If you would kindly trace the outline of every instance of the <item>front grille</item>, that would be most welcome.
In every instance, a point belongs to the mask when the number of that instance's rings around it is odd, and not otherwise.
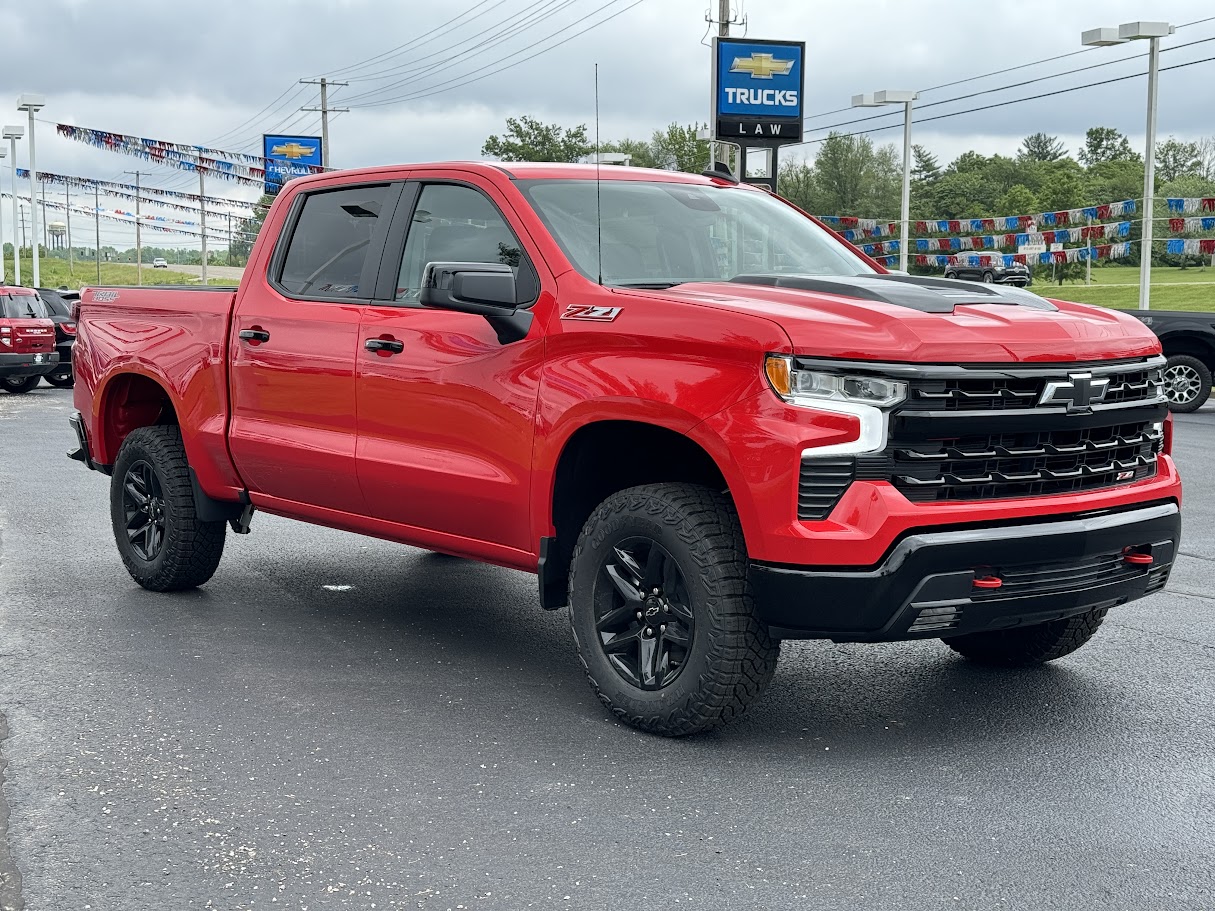
[[[1163,434],[1152,421],[1085,428],[967,435],[955,438],[894,442],[888,455],[891,481],[911,501],[974,500],[1049,495],[1104,488],[1154,477],[1157,457],[1163,444]]]
[[[1148,568],[1126,563],[1122,552],[1072,561],[1009,567],[998,572],[1003,585],[997,589],[975,589],[970,598],[976,602],[1034,596],[1067,594],[1144,576],[1148,578],[1148,593],[1158,590],[1166,584],[1171,563]]]
[[[855,461],[850,458],[809,458],[802,462],[799,480],[798,501],[798,517],[802,520],[821,520],[826,518],[855,478]]]
[[[1036,407],[1044,394],[1047,381],[1065,378],[1071,372],[1091,372],[1097,377],[1109,380],[1102,402],[1108,404],[1150,403],[1162,394],[1163,366],[1155,364],[1139,364],[1062,368],[1049,374],[1040,368],[980,369],[954,368],[937,377],[917,379],[911,384],[904,411],[946,411],[950,412],[999,411]]]

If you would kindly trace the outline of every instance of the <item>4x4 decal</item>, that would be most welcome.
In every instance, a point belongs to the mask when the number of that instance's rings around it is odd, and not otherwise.
[[[622,312],[622,307],[609,307],[585,305],[568,305],[560,319],[599,321],[612,321]]]

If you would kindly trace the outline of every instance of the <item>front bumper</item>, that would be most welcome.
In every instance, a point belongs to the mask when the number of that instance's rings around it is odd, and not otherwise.
[[[53,372],[58,366],[60,358],[58,352],[43,353],[34,354],[28,353],[0,353],[0,377],[42,376]]]
[[[1109,511],[1035,524],[979,527],[913,534],[903,538],[879,565],[860,569],[818,569],[752,564],[750,574],[762,618],[779,638],[823,638],[838,641],[886,641],[958,635],[1039,623],[1129,602],[1165,587],[1180,539],[1180,510],[1174,501],[1119,511]],[[1150,554],[1151,565],[1126,563],[1125,553]],[[1001,579],[1000,588],[977,588],[975,579]]]

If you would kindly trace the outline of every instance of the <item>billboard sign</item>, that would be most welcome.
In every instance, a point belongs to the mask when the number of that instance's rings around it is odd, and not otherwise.
[[[263,155],[265,159],[265,194],[276,195],[285,183],[296,177],[316,173],[322,165],[321,138],[308,136],[264,134],[263,139]]]
[[[713,114],[715,138],[734,142],[781,144],[801,142],[803,133],[804,67],[805,42],[771,41],[749,39],[715,38],[713,42]]]

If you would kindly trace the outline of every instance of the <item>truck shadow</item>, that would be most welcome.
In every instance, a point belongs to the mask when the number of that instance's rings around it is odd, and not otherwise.
[[[349,575],[348,564],[335,557],[305,567],[280,564],[273,571],[279,583],[314,606],[312,618],[303,620],[307,637],[317,642],[342,640],[350,653],[390,647],[398,663],[393,667],[362,669],[370,675],[401,674],[407,692],[458,692],[488,709],[546,719],[567,734],[591,724],[598,738],[614,728],[623,744],[640,736],[662,755],[741,750],[760,763],[767,753],[844,751],[876,756],[929,757],[952,744],[972,750],[976,742],[1017,754],[1041,742],[1082,748],[1098,718],[1109,719],[1142,710],[1080,655],[1057,664],[1017,671],[991,670],[967,664],[937,640],[881,645],[840,645],[824,642],[786,642],[779,670],[769,690],[741,719],[717,732],[676,741],[646,737],[612,721],[593,695],[575,654],[566,613],[540,610],[533,576],[437,555],[405,550],[402,556],[359,573],[360,583],[348,590],[302,592],[301,580]],[[1102,648],[1100,634],[1088,650]]]

